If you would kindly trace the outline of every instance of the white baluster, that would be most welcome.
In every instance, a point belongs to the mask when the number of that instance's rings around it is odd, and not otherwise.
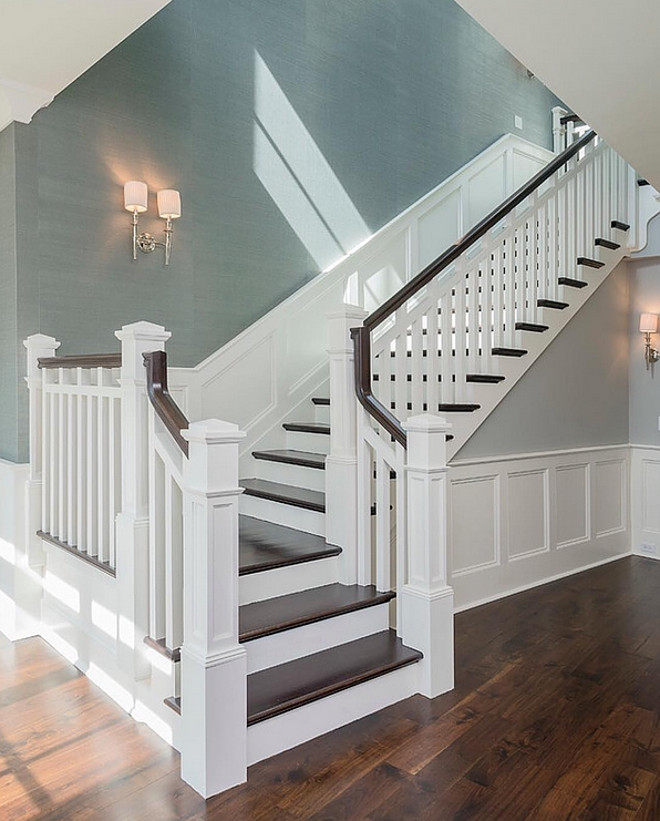
[[[371,448],[367,443],[365,436],[371,425],[371,417],[360,407],[358,414],[357,450],[358,462],[357,502],[357,522],[358,528],[357,551],[357,584],[362,585],[372,585],[372,543],[371,516],[372,494],[371,495],[373,463]]]
[[[402,638],[405,644],[420,650],[425,655],[421,664],[420,692],[431,699],[453,687],[453,589],[447,585],[447,490],[446,433],[451,427],[445,420],[431,414],[424,414],[407,420],[404,426],[408,436],[407,463],[406,467],[407,485],[408,578],[401,591],[402,625]]]
[[[389,591],[391,587],[391,525],[390,502],[390,467],[378,453],[376,457],[376,586],[379,591]]]
[[[182,778],[205,798],[245,781],[247,773],[246,683],[247,679],[246,651],[238,641],[238,501],[241,490],[238,486],[238,448],[244,434],[234,425],[216,419],[192,424],[183,434],[190,444],[189,460],[184,463],[185,578],[184,639],[181,656],[182,716]]]

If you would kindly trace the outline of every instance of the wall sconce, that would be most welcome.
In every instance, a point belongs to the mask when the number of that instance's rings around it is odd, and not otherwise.
[[[646,369],[649,370],[653,364],[657,362],[660,357],[660,352],[651,345],[651,335],[657,333],[658,329],[658,314],[642,313],[640,316],[639,331],[645,335],[645,353]]]
[[[138,233],[139,214],[146,212],[148,205],[148,188],[145,182],[138,181],[127,181],[124,186],[124,208],[132,213],[132,237],[133,259],[137,260],[137,248],[145,254],[152,253],[158,247],[163,247],[165,251],[165,265],[169,265],[171,256],[173,232],[172,221],[181,217],[181,199],[179,191],[168,189],[157,192],[157,200],[159,216],[166,221],[164,232],[165,236],[165,242],[158,242],[153,235],[147,232]]]

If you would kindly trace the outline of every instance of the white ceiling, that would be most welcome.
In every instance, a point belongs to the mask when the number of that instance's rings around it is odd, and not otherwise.
[[[29,122],[33,114],[157,12],[171,0],[0,0],[0,130],[14,120]]]
[[[585,120],[656,188],[660,187],[660,0],[636,0],[622,5],[614,0],[456,0],[459,4],[573,110]]]

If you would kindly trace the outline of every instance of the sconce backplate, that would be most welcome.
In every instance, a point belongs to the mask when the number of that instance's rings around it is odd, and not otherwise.
[[[153,235],[145,232],[140,234],[137,240],[137,244],[141,251],[146,254],[155,251],[157,243]]]

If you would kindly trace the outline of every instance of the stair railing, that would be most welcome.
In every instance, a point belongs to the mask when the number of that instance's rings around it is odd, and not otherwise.
[[[357,416],[357,582],[397,591],[397,629],[405,642],[423,652],[429,674],[426,694],[435,695],[447,688],[443,670],[453,666],[449,649],[451,588],[447,586],[446,444],[451,427],[443,417],[453,411],[470,411],[480,406],[470,404],[469,383],[488,377],[501,380],[493,360],[525,354],[517,342],[521,325],[542,327],[542,308],[562,307],[562,285],[581,287],[576,277],[577,263],[600,265],[593,257],[594,237],[609,238],[611,229],[629,223],[630,168],[591,130],[575,141],[572,118],[566,130],[573,142],[544,168],[351,331],[354,348],[355,393],[361,407]],[[446,621],[432,611],[442,599]],[[444,636],[438,649],[438,630]]]

